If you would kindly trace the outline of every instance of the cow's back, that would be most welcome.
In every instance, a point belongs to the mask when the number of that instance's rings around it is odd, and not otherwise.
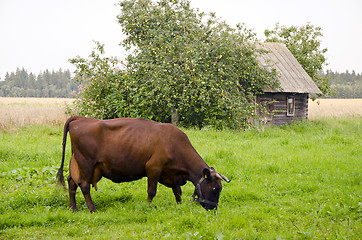
[[[131,181],[144,177],[146,174],[146,165],[149,159],[153,156],[157,156],[158,164],[162,167],[172,168],[177,165],[178,168],[182,162],[181,158],[189,152],[192,147],[186,135],[174,126],[170,124],[164,124],[142,119],[123,119],[101,120],[85,118],[81,118],[70,123],[69,128],[74,154],[85,158],[92,167],[97,167],[102,170],[102,175],[116,182]]]

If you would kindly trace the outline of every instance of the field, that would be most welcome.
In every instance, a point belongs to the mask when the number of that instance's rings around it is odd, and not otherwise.
[[[314,120],[312,119],[317,119],[323,117],[362,117],[362,99],[319,99],[315,101],[309,101],[309,119]]]
[[[263,131],[251,130],[243,132],[189,129],[185,130],[194,146],[206,162],[231,180],[229,184],[224,183],[218,211],[206,211],[197,203],[189,201],[194,188],[190,182],[183,187],[182,205],[176,204],[171,189],[159,185],[157,194],[152,204],[147,203],[146,179],[128,183],[116,184],[103,178],[99,183],[97,192],[92,189],[92,196],[98,212],[90,214],[86,208],[82,194],[78,192],[77,197],[79,212],[73,212],[68,209],[68,192],[55,186],[55,177],[61,158],[62,124],[53,122],[34,122],[28,119],[31,124],[22,123],[14,127],[8,122],[6,128],[0,131],[0,239],[216,239],[362,239],[362,227],[362,118],[352,114],[356,117],[325,118],[315,118],[310,122],[296,123],[288,126],[267,128]],[[42,103],[24,103],[24,111]],[[67,150],[67,163],[69,162],[70,148],[68,143]],[[28,113],[35,118],[41,115]],[[55,106],[65,109],[65,105],[60,105]],[[6,104],[2,104],[0,109],[6,108]]]
[[[0,97],[0,129],[14,128],[31,124],[45,124],[49,125],[56,126],[63,124],[67,118],[65,114],[66,106],[71,105],[74,99],[58,98],[20,98]]]

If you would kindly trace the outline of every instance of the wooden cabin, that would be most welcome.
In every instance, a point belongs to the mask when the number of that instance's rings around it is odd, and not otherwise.
[[[257,113],[261,122],[268,124],[279,125],[288,124],[296,120],[308,119],[308,104],[309,94],[320,94],[321,92],[315,83],[298,62],[293,55],[283,43],[271,43],[260,43],[260,47],[268,51],[268,53],[264,54],[259,60],[260,64],[265,67],[271,67],[277,70],[281,89],[264,89],[264,94],[256,96],[256,103],[265,106],[267,111],[258,110]]]

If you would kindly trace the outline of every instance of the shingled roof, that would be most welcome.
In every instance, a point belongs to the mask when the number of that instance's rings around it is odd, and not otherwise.
[[[267,42],[263,43],[259,43],[261,48],[268,51],[267,53],[263,55],[259,58],[259,62],[262,66],[275,68],[279,74],[279,78],[281,89],[264,89],[265,92],[283,92],[302,93],[306,93],[321,94],[321,92],[315,83],[311,78],[306,72],[293,55],[283,43],[278,43]]]

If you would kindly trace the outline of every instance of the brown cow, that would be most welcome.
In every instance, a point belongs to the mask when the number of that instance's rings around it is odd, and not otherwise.
[[[222,187],[221,180],[229,181],[228,179],[208,166],[192,146],[186,134],[173,125],[155,122],[142,119],[123,119],[101,120],[75,116],[68,119],[65,124],[64,128],[62,162],[57,176],[58,182],[64,186],[63,169],[67,134],[69,130],[71,142],[72,154],[69,168],[70,174],[68,178],[70,209],[77,210],[75,196],[77,188],[80,187],[90,212],[97,211],[90,195],[90,184],[97,190],[97,183],[103,176],[117,183],[137,180],[146,176],[148,180],[148,201],[151,202],[155,195],[158,182],[172,189],[176,199],[177,203],[181,203],[181,186],[190,181],[195,185],[194,200],[200,202],[205,209],[216,209]]]

